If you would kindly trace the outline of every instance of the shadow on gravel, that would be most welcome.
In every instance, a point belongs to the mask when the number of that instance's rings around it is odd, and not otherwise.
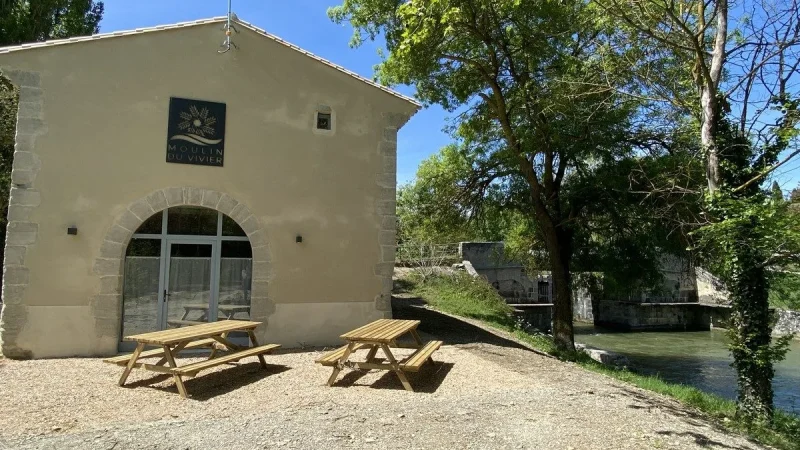
[[[526,350],[531,351],[530,349],[515,342],[501,337],[463,321],[424,307],[425,302],[418,298],[403,298],[393,297],[392,302],[393,319],[421,320],[419,330],[445,342],[446,345],[450,345],[484,343],[499,346]]]
[[[405,373],[415,393],[416,392],[425,393],[433,393],[440,387],[447,375],[453,369],[454,363],[436,361],[434,364],[426,363],[418,373]],[[404,387],[395,373],[387,370],[379,379],[369,385],[370,388],[379,389],[404,390]],[[354,370],[347,373],[332,386],[337,387],[348,387],[357,384],[357,381],[367,374],[367,371]]]
[[[620,387],[624,394],[640,404],[629,404],[628,407],[634,409],[642,409],[650,411],[652,409],[659,409],[668,412],[671,416],[679,417],[685,422],[690,425],[700,427],[706,426],[711,428],[720,433],[731,433],[728,430],[689,407],[677,406],[671,401],[659,398],[655,396],[646,396],[635,390],[625,387]],[[688,431],[678,433],[673,431],[658,431],[657,434],[666,435],[691,436],[699,446],[706,448],[741,448],[739,447],[732,447],[728,445],[711,439],[701,433]],[[754,445],[760,445],[755,441],[745,436],[741,436]]]
[[[725,444],[721,442],[710,439],[701,433],[685,431],[686,432],[663,431],[659,431],[658,434],[668,436],[689,436],[694,438],[696,444],[701,447],[705,448],[709,448],[713,447],[718,448],[725,448],[734,449],[740,447],[735,447]]]
[[[684,418],[689,424],[698,426],[706,423],[704,417],[693,409],[681,406],[676,406],[675,401],[671,401],[654,396],[647,396],[633,389],[623,386],[619,388],[625,395],[638,404],[634,403],[628,405],[629,408],[636,409],[642,409],[646,410],[659,409],[669,412],[671,415]]]
[[[191,400],[205,401],[217,396],[231,392],[239,388],[259,381],[267,377],[287,371],[290,367],[282,365],[274,365],[268,364],[267,368],[262,368],[258,362],[230,365],[219,371],[200,375],[194,378],[184,378],[183,380]],[[178,395],[177,387],[173,382],[162,386],[156,384],[172,380],[172,375],[158,375],[128,383],[123,387],[127,388],[146,387]]]
[[[476,344],[481,353],[492,353],[480,345],[484,343],[507,348],[521,349],[533,353],[530,349],[512,341],[493,334],[459,319],[425,308],[426,303],[418,298],[410,298],[392,297],[393,317],[399,319],[421,320],[419,330],[444,341],[446,345],[459,345],[470,350],[470,344]],[[646,410],[661,409],[693,426],[707,426],[721,433],[729,432],[718,424],[709,420],[689,407],[682,407],[672,402],[654,395],[644,395],[635,389],[626,387],[625,382],[616,383],[622,393],[631,400],[629,408]],[[673,434],[693,437],[699,446],[710,448],[732,448],[725,444],[711,439],[701,433],[689,431],[680,433],[664,430],[661,434]],[[400,382],[393,373],[387,373],[380,381],[384,380],[402,389]],[[506,355],[498,354],[500,362],[506,359]],[[412,380],[412,386],[416,386]]]

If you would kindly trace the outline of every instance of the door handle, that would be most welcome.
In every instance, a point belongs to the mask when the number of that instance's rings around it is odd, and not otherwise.
[[[165,302],[168,301],[169,297],[171,294],[167,292],[166,288],[164,291],[164,300]]]

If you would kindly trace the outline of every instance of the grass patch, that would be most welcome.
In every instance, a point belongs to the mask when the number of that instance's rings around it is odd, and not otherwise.
[[[426,300],[431,306],[445,312],[497,324],[507,328],[514,325],[513,310],[497,292],[494,288],[482,280],[474,278],[463,272],[458,272],[453,274],[431,277],[424,281],[411,279],[410,291]]]
[[[788,450],[800,450],[800,417],[781,411],[776,411],[773,424],[749,424],[736,416],[736,404],[732,401],[713,394],[705,393],[694,387],[665,381],[657,376],[641,374],[631,370],[620,370],[592,360],[586,353],[578,352],[567,354],[557,351],[550,335],[529,333],[521,329],[515,320],[512,309],[488,283],[463,273],[450,275],[442,275],[422,280],[412,277],[404,280],[404,289],[420,297],[433,308],[451,314],[477,319],[494,328],[511,333],[515,337],[540,351],[550,354],[560,359],[573,362],[587,369],[675,399],[688,406],[693,407],[725,428],[745,435],[760,443]]]

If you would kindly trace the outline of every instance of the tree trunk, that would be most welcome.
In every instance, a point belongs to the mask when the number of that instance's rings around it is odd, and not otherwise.
[[[555,295],[553,313],[553,336],[556,347],[560,350],[565,351],[574,351],[573,313],[571,279],[571,273],[569,267],[569,260],[565,261],[551,261],[551,272],[554,285],[554,291]]]
[[[728,38],[728,0],[716,0],[716,29],[711,56],[710,66],[706,75],[697,77],[696,82],[700,90],[701,102],[701,142],[706,155],[706,175],[709,192],[714,193],[720,188],[721,178],[719,167],[718,147],[716,141],[716,126],[720,112],[717,99],[719,84],[726,58],[726,45]],[[706,58],[705,52],[695,55],[699,62]],[[701,1],[700,8],[704,15],[704,3]]]
[[[572,253],[572,232],[559,226],[551,227],[549,232],[545,232],[546,246],[548,250],[552,280],[554,285],[553,316],[553,334],[554,342],[558,350],[570,352],[574,352],[573,312],[570,265]]]
[[[702,111],[701,130],[701,143],[706,154],[706,175],[709,192],[713,193],[719,190],[720,184],[719,157],[715,137],[716,132],[715,127],[718,112],[716,98],[714,97],[715,93],[707,89],[702,89],[701,100]]]
[[[553,336],[556,347],[559,351],[575,352],[573,326],[573,316],[570,266],[573,250],[573,231],[563,222],[559,199],[560,185],[551,181],[543,193],[542,188],[528,159],[523,157],[520,161],[521,170],[529,183],[531,199],[533,204],[532,210],[537,224],[541,229],[548,255],[555,294],[553,305]],[[561,164],[566,164],[562,159]]]
[[[774,369],[771,348],[772,317],[769,307],[768,294],[769,286],[765,269],[760,263],[763,257],[756,246],[738,245],[734,242],[735,248],[730,280],[727,284],[731,294],[732,306],[732,313],[729,333],[730,347],[734,361],[733,365],[737,373],[738,397],[738,414],[749,420],[770,421],[773,414],[773,393],[772,380],[774,376]],[[762,238],[753,234],[753,226],[742,226],[736,242],[748,242]]]

